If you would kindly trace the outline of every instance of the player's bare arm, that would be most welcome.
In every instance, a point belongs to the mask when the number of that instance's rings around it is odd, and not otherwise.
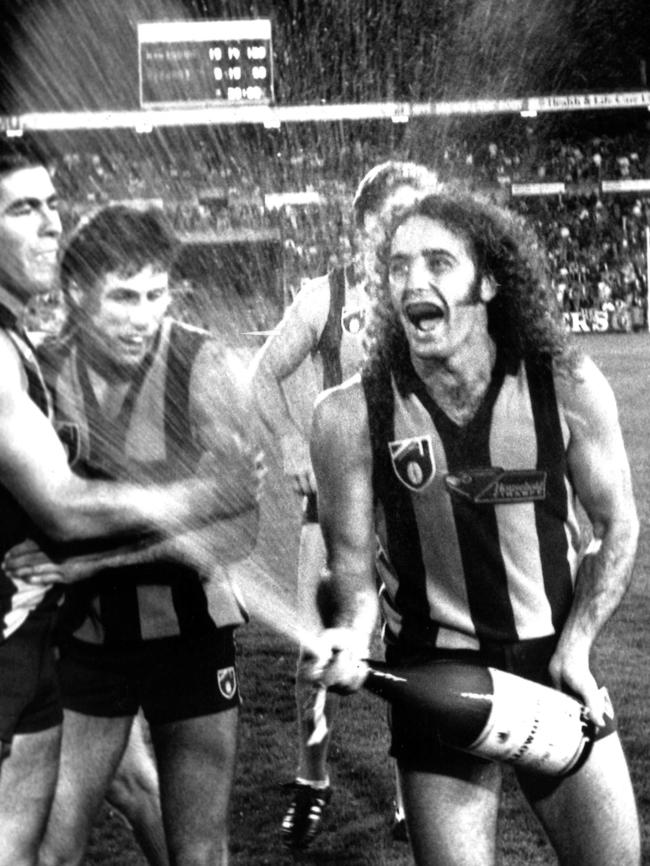
[[[163,538],[147,536],[119,546],[77,555],[68,555],[66,545],[53,545],[46,548],[43,542],[28,539],[9,550],[1,564],[5,573],[15,581],[24,581],[34,585],[48,585],[77,582],[109,569],[172,560],[194,569],[208,578],[215,562],[224,565],[241,560],[253,551],[257,537],[258,519],[257,512],[222,519],[196,529]]]
[[[99,571],[169,559],[180,562],[208,575],[214,562],[225,564],[242,559],[252,551],[256,540],[259,519],[258,498],[265,471],[261,455],[248,439],[252,428],[251,412],[241,378],[216,342],[207,341],[195,360],[190,386],[190,412],[194,436],[209,457],[220,461],[215,499],[219,501],[220,517],[205,525],[164,537],[148,535],[125,544],[74,555],[66,545],[45,545],[30,539],[12,548],[5,557],[3,568],[12,578],[36,584],[71,583],[91,577]]]
[[[285,474],[293,478],[296,492],[307,494],[315,492],[315,482],[309,454],[308,435],[303,416],[311,414],[311,408],[320,390],[312,365],[306,362],[316,349],[326,324],[329,307],[329,293],[326,277],[311,282],[300,292],[256,358],[252,380],[253,393],[259,413],[266,427],[279,440],[282,451]]]
[[[206,520],[214,506],[214,491],[208,482],[199,485],[183,482],[165,487],[149,487],[87,481],[74,475],[69,468],[65,452],[51,424],[28,396],[23,369],[13,345],[5,334],[0,334],[0,364],[4,372],[0,382],[0,474],[5,486],[45,533],[57,542],[106,536],[154,528],[171,531],[186,529],[188,521],[197,520],[203,512]]]
[[[311,452],[319,490],[319,516],[327,546],[329,575],[326,596],[326,630],[321,637],[324,642],[322,654],[315,664],[312,674],[321,670],[323,683],[346,689],[355,689],[361,685],[364,674],[359,662],[367,656],[371,634],[377,619],[377,598],[374,577],[374,559],[375,545],[372,479],[372,459],[366,405],[359,377],[355,377],[342,385],[325,393],[316,405],[312,429]]]
[[[222,512],[219,516],[225,518],[257,511],[261,489],[266,472],[261,451],[255,439],[255,427],[249,392],[245,379],[245,373],[231,353],[225,351],[214,341],[207,339],[194,361],[190,382],[189,407],[192,432],[195,443],[205,452],[221,463],[220,482],[220,494],[222,501]]]
[[[604,376],[590,360],[586,358],[576,379],[565,375],[556,377],[558,397],[570,430],[568,456],[569,470],[579,499],[592,525],[594,536],[601,546],[586,555],[578,572],[573,604],[551,664],[551,672],[557,684],[566,684],[582,695],[598,722],[603,701],[598,695],[595,681],[589,672],[589,653],[598,634],[617,608],[630,584],[637,543],[639,527],[628,461],[619,422],[615,398]]]

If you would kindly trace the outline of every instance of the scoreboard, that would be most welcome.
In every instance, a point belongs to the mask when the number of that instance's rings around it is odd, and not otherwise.
[[[273,100],[273,70],[270,19],[244,19],[240,20],[210,20],[139,22],[137,26],[138,44],[140,104],[141,109],[244,104],[270,104]]]

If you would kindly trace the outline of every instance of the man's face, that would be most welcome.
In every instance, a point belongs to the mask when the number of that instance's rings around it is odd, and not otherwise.
[[[486,328],[485,304],[495,295],[491,283],[485,279],[478,281],[476,268],[468,245],[464,238],[428,216],[416,215],[408,219],[398,227],[392,239],[389,270],[389,284],[392,304],[404,329],[413,357],[447,359],[479,329]]]
[[[0,177],[0,284],[23,301],[27,301],[31,296],[51,291],[55,284],[61,225],[57,207],[58,199],[49,174],[43,166],[33,166],[16,170]]]
[[[127,277],[115,272],[107,273],[99,279],[91,290],[93,297],[78,301],[86,306],[85,323],[90,336],[106,358],[115,365],[126,370],[135,369],[145,357],[154,340],[170,302],[167,272],[157,270],[150,264],[134,275]]]

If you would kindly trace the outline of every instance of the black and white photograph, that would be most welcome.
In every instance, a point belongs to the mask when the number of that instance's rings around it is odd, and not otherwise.
[[[650,372],[650,4],[638,0],[0,0],[0,628],[0,866],[639,866],[650,861],[650,532],[650,410],[646,377]]]

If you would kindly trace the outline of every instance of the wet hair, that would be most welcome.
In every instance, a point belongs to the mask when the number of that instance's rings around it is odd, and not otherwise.
[[[170,268],[176,254],[178,243],[172,228],[163,212],[157,208],[142,209],[120,204],[105,206],[88,220],[81,222],[66,244],[60,263],[60,276],[61,286],[68,303],[71,284],[83,291],[89,291],[105,274],[114,273],[131,277],[150,264],[163,272]]]
[[[385,368],[397,370],[408,362],[409,353],[407,340],[391,301],[388,272],[392,239],[398,227],[413,216],[424,216],[442,224],[446,229],[463,238],[473,259],[479,280],[485,277],[493,282],[497,293],[487,304],[488,332],[511,363],[526,360],[547,365],[554,364],[574,373],[580,356],[572,347],[551,283],[547,255],[535,233],[518,215],[474,194],[447,187],[436,193],[424,196],[405,209],[389,208],[383,221],[383,236],[376,250],[376,269],[370,284],[371,304],[370,319],[367,332],[368,369],[378,363]]]
[[[365,218],[368,213],[379,214],[392,193],[401,186],[407,185],[418,191],[422,191],[433,188],[437,185],[437,175],[431,170],[422,165],[413,162],[387,161],[372,168],[363,178],[358,185],[353,201],[352,209],[355,226],[359,229],[363,228]]]
[[[9,138],[0,135],[0,178],[6,175],[22,169],[41,166],[47,168],[47,161],[44,154],[31,138]]]

